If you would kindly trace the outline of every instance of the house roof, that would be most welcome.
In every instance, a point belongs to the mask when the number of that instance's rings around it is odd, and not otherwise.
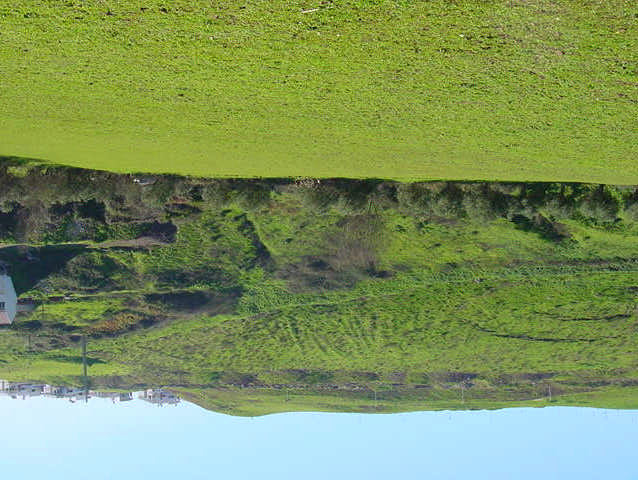
[[[1,312],[0,313],[0,325],[10,325],[12,322],[7,312],[3,311]]]

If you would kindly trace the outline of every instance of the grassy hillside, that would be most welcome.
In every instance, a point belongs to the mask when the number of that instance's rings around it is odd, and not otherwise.
[[[526,398],[513,399],[512,385],[502,386],[499,392],[495,387],[488,395],[485,390],[478,394],[476,386],[461,388],[460,383],[444,385],[434,389],[399,390],[387,391],[371,388],[356,392],[303,389],[292,389],[270,390],[254,388],[182,389],[177,390],[185,399],[207,409],[234,415],[253,416],[292,411],[310,411],[384,413],[432,410],[451,410],[494,409],[518,407],[574,406],[604,408],[635,409],[638,405],[636,398],[637,387],[603,387],[591,392],[568,394],[550,398],[547,393],[548,382],[540,382],[535,386],[528,390]]]
[[[577,0],[403,1],[399,0],[234,2],[135,0],[33,1],[0,0],[0,63],[2,67],[0,153],[123,172],[138,171],[180,173],[205,176],[369,177],[403,179],[470,179],[583,181],[621,184],[638,183],[638,88],[638,6],[632,0]]]
[[[171,385],[202,405],[241,415],[295,409],[391,411],[424,408],[492,408],[511,405],[545,405],[550,389],[555,403],[635,407],[635,387],[638,377],[636,295],[638,291],[638,192],[636,188],[575,184],[398,183],[373,181],[250,181],[121,176],[105,173],[7,163],[0,165],[0,182],[7,186],[0,194],[0,263],[9,265],[19,294],[42,302],[36,311],[0,332],[0,379],[81,383],[80,337],[89,337],[89,377],[93,387],[128,388],[150,385]]]

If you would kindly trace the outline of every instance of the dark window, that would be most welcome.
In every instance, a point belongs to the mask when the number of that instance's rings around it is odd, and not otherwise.
[[[0,311],[4,311],[5,309],[5,302],[0,302]]]

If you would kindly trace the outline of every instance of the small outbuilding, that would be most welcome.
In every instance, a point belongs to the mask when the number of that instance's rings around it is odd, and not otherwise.
[[[14,286],[11,277],[1,272],[0,273],[0,325],[9,325],[13,323],[17,312],[17,298]]]

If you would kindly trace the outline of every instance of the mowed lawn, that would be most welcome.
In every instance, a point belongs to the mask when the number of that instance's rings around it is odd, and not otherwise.
[[[638,3],[633,0],[478,0],[467,1],[311,0],[298,1],[178,0],[0,0],[0,154],[42,159],[65,164],[119,171],[168,172],[208,176],[245,176],[378,177],[408,180],[442,178],[458,179],[587,181],[619,184],[638,183]]]

